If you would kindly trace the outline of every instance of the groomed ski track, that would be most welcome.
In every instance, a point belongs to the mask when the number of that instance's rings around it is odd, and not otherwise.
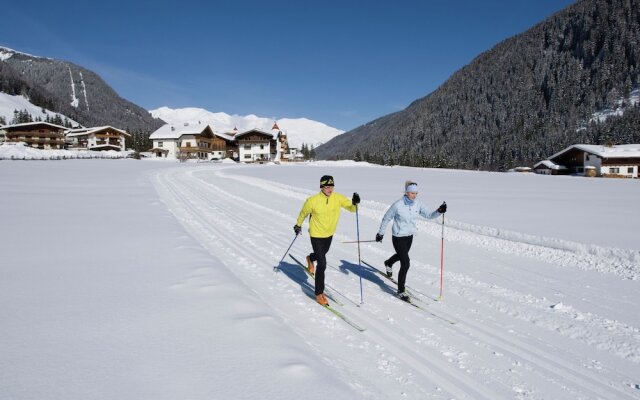
[[[327,283],[349,299],[334,307],[367,330],[360,333],[313,302],[313,281],[286,257],[276,274],[273,270],[294,237],[292,227],[304,199],[315,192],[250,176],[246,170],[226,166],[204,167],[199,166],[160,170],[153,179],[162,200],[190,234],[220,260],[262,300],[326,362],[328,368],[334,368],[367,399],[415,398],[422,399],[639,399],[640,332],[635,321],[616,313],[616,302],[627,303],[632,300],[623,295],[599,305],[597,295],[616,297],[600,288],[592,288],[592,296],[587,297],[579,290],[580,274],[601,274],[605,280],[618,281],[632,274],[628,261],[611,262],[610,255],[576,254],[560,249],[495,237],[453,222],[455,228],[447,227],[447,265],[444,302],[434,301],[439,291],[439,221],[419,223],[420,244],[414,243],[409,283],[433,312],[457,322],[454,326],[393,298],[395,286],[365,267],[359,266],[356,246],[340,242],[355,239],[355,218],[344,211],[328,257]],[[360,211],[360,235],[373,236],[387,205],[364,199]],[[380,266],[390,252],[376,244],[362,245],[363,259]],[[300,260],[311,251],[306,226],[290,251]],[[553,270],[571,268],[572,274],[557,276]],[[360,275],[364,286],[364,303],[360,304]],[[567,283],[569,275],[579,284]]]

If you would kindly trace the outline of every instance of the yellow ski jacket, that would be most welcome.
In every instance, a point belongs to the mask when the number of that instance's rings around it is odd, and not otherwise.
[[[305,218],[310,214],[309,225],[309,233],[311,237],[324,238],[332,236],[336,230],[340,214],[341,207],[351,212],[356,212],[356,206],[352,204],[351,200],[341,194],[334,192],[328,197],[321,192],[308,198],[304,204],[297,219],[297,225],[302,226]]]

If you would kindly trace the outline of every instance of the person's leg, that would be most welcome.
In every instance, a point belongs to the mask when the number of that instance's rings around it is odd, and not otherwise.
[[[315,294],[318,295],[323,294],[325,285],[324,283],[325,279],[326,261],[326,255],[330,248],[332,240],[332,236],[327,238],[311,238],[312,247],[314,252],[313,253],[317,261],[315,270]]]
[[[410,265],[409,251],[412,244],[413,236],[399,237],[392,236],[392,242],[397,255],[400,261],[401,267],[398,276],[398,293],[401,293],[405,291],[405,286],[406,278]]]
[[[385,266],[389,266],[390,267],[396,262],[400,260],[400,257],[397,252],[394,254],[388,259],[384,262]],[[395,249],[395,246],[394,247]]]

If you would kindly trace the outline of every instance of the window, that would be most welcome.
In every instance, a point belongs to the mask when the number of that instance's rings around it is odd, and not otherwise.
[[[245,154],[244,157],[246,159],[251,159],[251,155],[249,154]]]
[[[620,169],[617,167],[611,167],[609,170],[610,173],[614,173],[616,174],[620,172]]]
[[[161,141],[158,142],[158,147],[161,148],[163,147],[163,142]]]
[[[632,167],[628,167],[627,172],[628,173],[632,174],[634,172],[634,168]]]
[[[260,146],[261,151],[262,150],[264,150],[264,146],[262,143]]]
[[[251,145],[244,145],[244,150],[251,150]]]

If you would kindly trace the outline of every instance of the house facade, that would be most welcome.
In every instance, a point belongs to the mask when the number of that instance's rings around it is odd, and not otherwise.
[[[84,149],[97,151],[104,150],[109,150],[122,151],[126,150],[125,142],[127,137],[131,137],[131,135],[125,131],[109,126],[102,126],[104,127],[84,128],[71,129],[66,131],[66,142],[69,149]]]
[[[195,123],[185,123],[181,125],[176,125],[166,124],[151,134],[150,138],[153,144],[153,148],[149,150],[154,157],[179,159],[184,161],[189,159],[208,160],[237,157],[237,148],[232,137],[225,134],[216,134],[211,126],[207,124]]]
[[[272,147],[275,153],[276,148],[272,146],[272,141],[274,138],[272,134],[256,129],[252,129],[248,131],[236,134],[234,138],[238,146],[239,162],[251,163],[254,162],[265,162],[273,160],[271,153]]]
[[[274,124],[271,134],[257,129],[253,129],[243,132],[238,132],[237,128],[227,133],[216,133],[210,125],[184,123],[181,127],[167,124],[155,131],[150,137],[153,143],[153,147],[150,151],[155,157],[181,159],[218,160],[227,158],[246,163],[277,161],[288,151],[287,136]]]
[[[41,149],[63,149],[66,147],[65,136],[66,127],[45,122],[30,122],[11,125],[7,125],[0,127],[0,136],[7,142],[25,142],[28,146]]]
[[[592,176],[640,178],[640,144],[612,145],[608,146],[596,145],[577,144],[568,147],[557,153],[549,157],[548,161],[560,166],[565,167],[568,173],[573,174]]]

